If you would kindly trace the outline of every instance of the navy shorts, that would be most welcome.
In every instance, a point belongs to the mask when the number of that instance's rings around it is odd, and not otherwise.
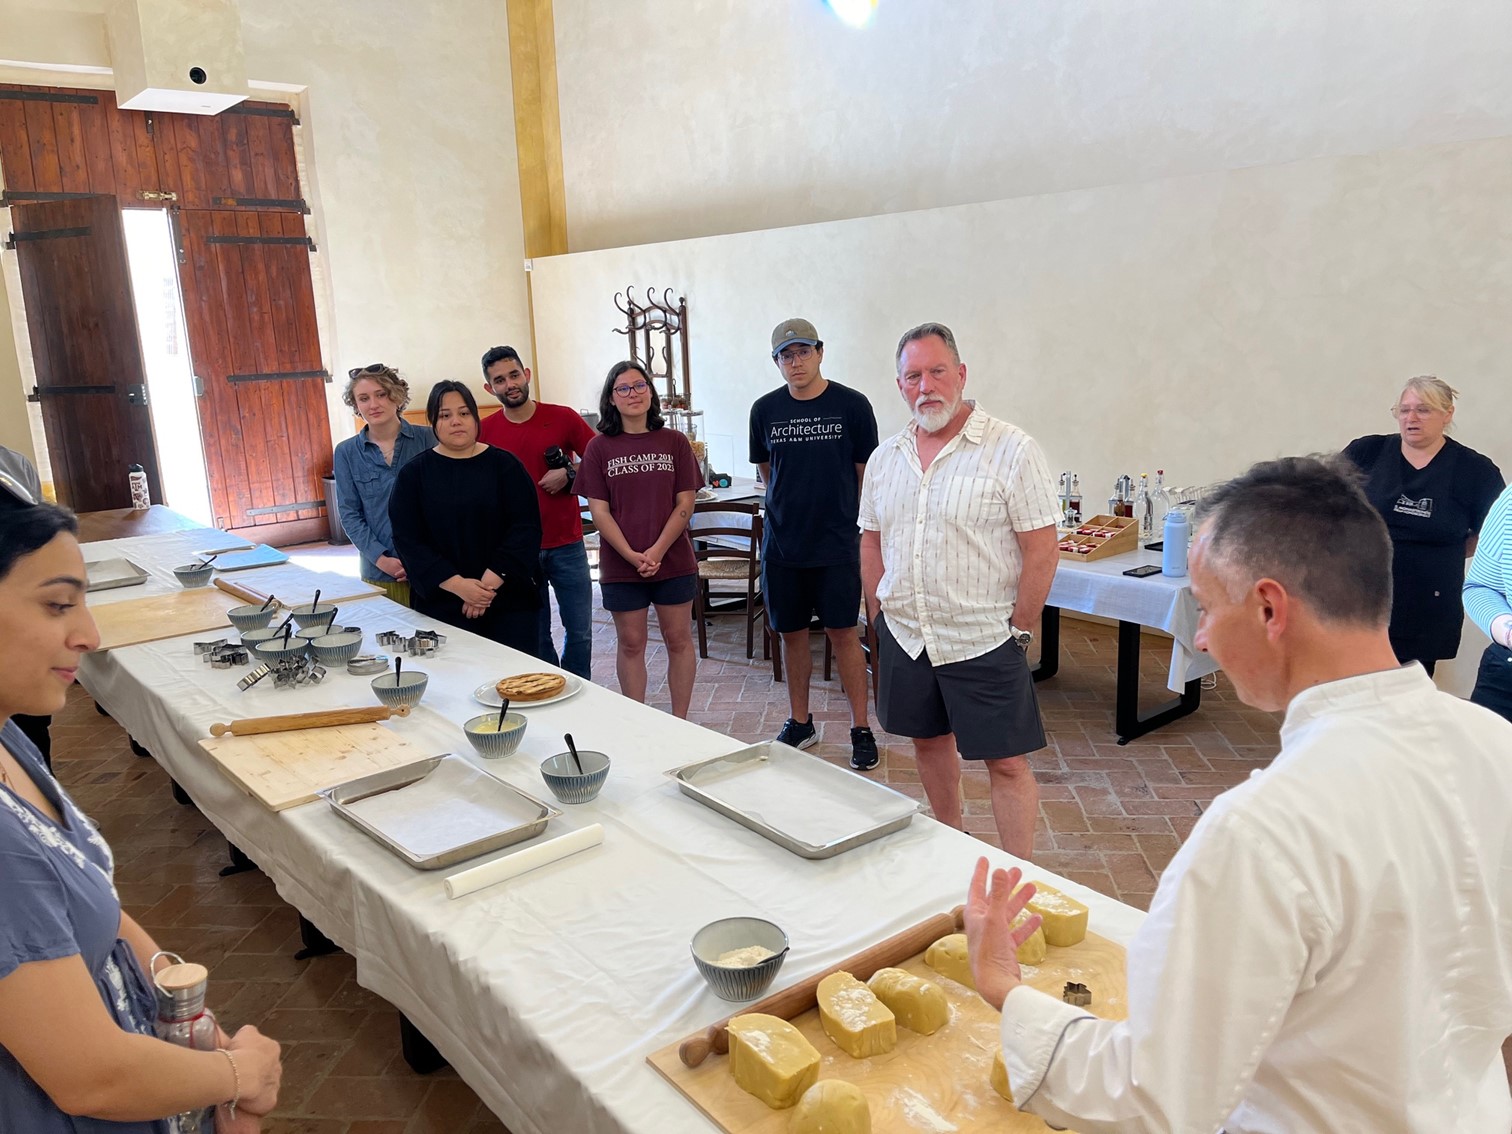
[[[650,605],[667,606],[691,603],[695,596],[698,575],[690,574],[666,579],[620,582],[604,582],[600,584],[603,608],[612,612],[627,612],[647,609]]]
[[[877,620],[878,648],[878,718],[883,730],[910,738],[930,738],[953,733],[959,754],[965,759],[984,760],[1017,756],[1043,748],[1047,743],[1025,650],[1009,640],[986,654],[957,663],[933,665],[925,649],[917,659],[910,658],[888,630],[885,615]]]
[[[792,567],[768,562],[763,564],[762,575],[763,596],[769,624],[776,633],[792,633],[808,629],[816,614],[824,629],[851,629],[858,624],[861,596],[860,563],[852,563],[813,567]]]
[[[1484,706],[1512,722],[1512,650],[1493,642],[1484,652],[1480,664],[1476,683],[1470,698],[1471,702]]]

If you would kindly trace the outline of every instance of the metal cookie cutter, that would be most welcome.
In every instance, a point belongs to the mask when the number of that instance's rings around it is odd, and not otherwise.
[[[226,669],[247,664],[250,659],[249,651],[239,646],[226,646],[206,655],[205,659],[213,669]]]
[[[369,676],[385,673],[389,667],[389,658],[384,655],[376,655],[362,654],[354,657],[347,662],[347,672],[352,675]]]
[[[1092,999],[1091,992],[1087,985],[1077,982],[1066,982],[1063,992],[1063,1001],[1074,1006],[1086,1007],[1090,1006]]]
[[[197,642],[193,644],[193,650],[196,655],[210,655],[222,647],[228,645],[228,639],[223,638],[206,642]]]
[[[270,674],[272,670],[268,664],[264,663],[254,668],[241,678],[237,684],[239,690],[245,691]]]

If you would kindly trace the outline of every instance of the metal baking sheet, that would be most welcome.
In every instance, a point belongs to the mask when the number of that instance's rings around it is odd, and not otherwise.
[[[831,857],[905,827],[920,807],[917,802],[900,793],[786,745],[771,740],[722,756],[668,771],[683,793],[803,857],[814,859]]]
[[[86,563],[87,592],[91,592],[143,584],[150,577],[148,572],[129,560],[122,558],[113,558]]]
[[[335,812],[415,868],[426,870],[442,868],[537,836],[544,831],[549,820],[562,814],[559,810],[479,770],[466,760],[448,753],[364,777],[321,791]]]

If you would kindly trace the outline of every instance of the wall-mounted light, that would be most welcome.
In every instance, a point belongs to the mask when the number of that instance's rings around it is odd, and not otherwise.
[[[878,0],[826,0],[827,4],[841,20],[850,26],[858,28],[864,27],[871,19],[877,7]]]

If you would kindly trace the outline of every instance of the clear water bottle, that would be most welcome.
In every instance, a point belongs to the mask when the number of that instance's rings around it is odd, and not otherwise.
[[[218,1029],[215,1018],[205,1006],[209,971],[202,965],[184,962],[174,954],[163,954],[178,962],[161,970],[153,978],[157,1002],[156,1034],[160,1039],[194,1050],[213,1051],[218,1048]],[[176,1116],[178,1134],[214,1134],[214,1107],[207,1107],[184,1112]]]
[[[133,509],[144,510],[150,508],[150,501],[148,481],[144,468],[139,464],[133,464],[128,467],[131,503]]]
[[[1183,509],[1174,508],[1166,514],[1163,529],[1162,574],[1169,577],[1185,577],[1187,573],[1187,556],[1190,534],[1190,524]]]

